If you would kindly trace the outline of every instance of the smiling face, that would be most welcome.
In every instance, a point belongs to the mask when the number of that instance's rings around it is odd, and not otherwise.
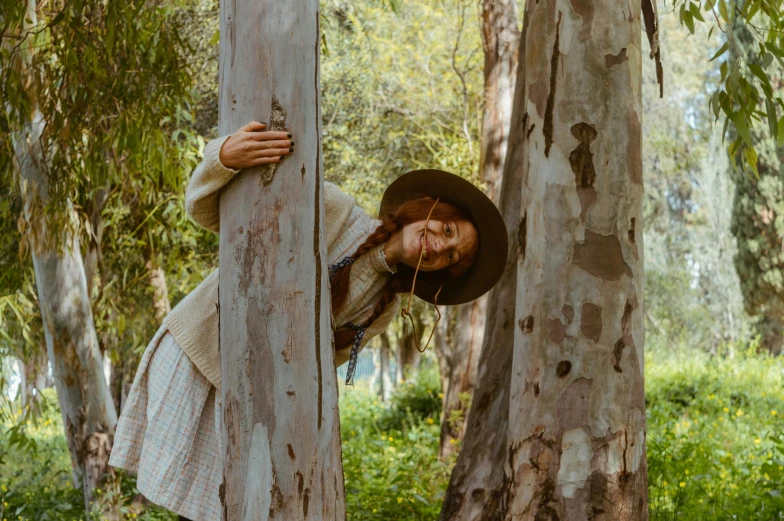
[[[401,262],[415,269],[422,253],[420,271],[436,271],[451,266],[472,255],[478,246],[478,233],[475,227],[469,220],[457,219],[446,221],[435,220],[431,218],[429,222],[423,220],[407,224],[400,230],[402,247],[401,256]],[[425,226],[427,222],[427,234],[425,240]]]

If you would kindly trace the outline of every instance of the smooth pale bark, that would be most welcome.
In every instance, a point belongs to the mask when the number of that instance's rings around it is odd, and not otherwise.
[[[103,287],[103,269],[102,238],[105,226],[102,213],[108,199],[110,191],[108,187],[96,190],[92,200],[89,201],[85,209],[89,219],[89,233],[90,239],[86,249],[84,260],[85,277],[87,282],[88,291],[88,295],[93,296],[93,287],[95,275],[99,275],[100,283],[98,289],[98,295],[95,300],[98,301]]]
[[[526,3],[524,38],[523,118],[528,128],[522,150],[522,208],[519,230],[515,342],[510,399],[508,480],[510,484],[508,520],[644,520],[648,519],[643,370],[643,276],[642,213],[640,0],[621,5],[611,0],[577,4],[566,0]]]
[[[148,272],[149,283],[153,290],[153,297],[152,302],[155,313],[155,318],[159,323],[171,310],[171,306],[168,294],[168,288],[163,268],[157,263],[154,253],[150,252],[147,256],[147,260],[145,266]]]
[[[440,335],[436,350],[438,354],[442,383],[442,410],[439,458],[443,460],[455,453],[463,436],[470,398],[476,385],[478,361],[481,349],[481,339],[484,331],[486,296],[466,305],[447,307],[445,319],[455,316],[451,321],[453,331],[451,335]]]
[[[40,348],[37,352],[30,355],[26,360],[20,359],[18,361],[20,372],[20,390],[22,403],[23,407],[34,404],[40,400],[40,394],[43,389],[53,386],[49,376],[47,352],[45,348]]]
[[[220,198],[220,340],[224,475],[220,491],[223,521],[292,520],[344,520],[345,512],[336,381],[327,280],[321,148],[321,118],[319,102],[319,6],[316,0],[292,3],[269,0],[221,2],[220,98],[220,135],[229,134],[252,119],[269,123],[269,130],[289,130],[297,144],[296,152],[279,164],[244,170],[227,185]]]
[[[380,340],[380,345],[374,350],[373,361],[375,369],[371,379],[371,388],[378,396],[381,401],[385,401],[389,399],[393,386],[393,381],[389,373],[389,367],[390,353],[391,349],[388,334],[384,332],[379,336]]]
[[[42,211],[48,199],[47,173],[42,164],[43,157],[40,139],[44,122],[36,111],[34,121],[23,134],[15,137],[15,151],[20,170],[21,189],[33,252],[32,257],[48,355],[51,362],[66,437],[71,457],[74,486],[83,490],[86,508],[91,509],[95,489],[102,486],[104,474],[111,472],[108,461],[117,420],[117,415],[104,374],[90,303],[78,236],[70,227],[47,227]],[[63,251],[56,250],[56,234],[60,234]]]
[[[499,202],[511,122],[520,33],[518,25],[518,13],[516,0],[483,0],[482,5],[482,31],[484,55],[484,108],[482,129],[479,174],[486,187],[486,193],[495,203]],[[469,303],[449,309],[455,316],[452,340],[444,346],[449,352],[445,359],[449,361],[448,368],[449,379],[444,391],[440,454],[442,459],[452,454],[459,445],[455,442],[463,439],[470,400],[465,400],[465,396],[473,394],[477,383],[477,370],[484,337],[488,295]],[[464,419],[456,423],[449,420],[456,417]]]

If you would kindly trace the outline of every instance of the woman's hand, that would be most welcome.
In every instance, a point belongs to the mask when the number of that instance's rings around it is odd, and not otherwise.
[[[239,129],[224,142],[219,153],[220,162],[226,167],[236,170],[260,165],[280,162],[285,156],[293,152],[294,141],[289,140],[293,136],[288,132],[270,131],[264,131],[266,124],[252,121]]]

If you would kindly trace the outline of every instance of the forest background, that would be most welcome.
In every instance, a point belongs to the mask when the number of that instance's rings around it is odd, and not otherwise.
[[[782,241],[784,234],[784,176],[781,144],[767,136],[764,122],[752,135],[759,155],[759,178],[731,167],[720,127],[713,127],[709,103],[723,74],[720,60],[709,60],[723,46],[722,35],[698,24],[692,33],[669,3],[661,3],[659,34],[665,84],[661,99],[653,61],[643,60],[643,120],[646,385],[650,509],[652,519],[780,519],[784,512],[784,395],[781,338],[784,292]],[[184,213],[183,190],[206,142],[217,134],[218,4],[210,0],[155,3],[160,19],[132,12],[140,45],[138,79],[108,91],[129,109],[123,116],[107,118],[106,99],[70,97],[87,117],[80,124],[102,138],[91,145],[106,161],[75,165],[57,184],[75,208],[76,219],[67,222],[79,235],[97,336],[108,385],[118,411],[121,407],[142,352],[165,314],[217,266],[218,237],[192,224]],[[478,173],[484,95],[480,4],[463,0],[374,2],[322,1],[321,81],[324,173],[372,215],[385,186],[398,175],[413,168],[435,167],[454,172],[482,186]],[[432,349],[420,357],[414,352],[410,330],[400,321],[368,347],[378,369],[355,388],[339,387],[348,519],[437,519],[461,437],[444,435],[464,423],[472,396],[459,396],[460,406],[444,415],[443,363]],[[60,411],[47,367],[48,362],[21,196],[7,148],[0,159],[3,170],[0,207],[0,506],[0,519],[82,519],[87,517],[81,488],[74,488]],[[175,519],[171,514],[145,502],[134,488],[133,476],[119,475],[95,494],[93,516],[133,519]],[[92,81],[103,81],[101,59],[89,53],[90,43],[70,40],[64,32],[57,44],[75,72],[63,82],[76,93]],[[143,72],[157,67],[171,80],[172,90],[152,98]],[[454,340],[455,313],[445,312],[449,319],[438,332],[442,345]],[[136,156],[111,157],[122,140],[138,140]],[[417,306],[418,325],[433,326],[432,311]],[[174,35],[155,34],[156,22],[180,28]],[[62,132],[77,135],[73,122],[61,121]],[[773,91],[779,96],[782,81],[772,76]],[[175,57],[160,57],[169,48]]]

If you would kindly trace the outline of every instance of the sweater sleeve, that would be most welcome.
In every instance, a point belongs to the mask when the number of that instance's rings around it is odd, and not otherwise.
[[[333,252],[336,242],[341,239],[341,235],[350,225],[350,217],[355,208],[355,202],[354,198],[344,192],[335,184],[325,181],[324,184],[324,202],[326,241],[328,252]]]
[[[185,194],[186,209],[188,213],[195,222],[207,229],[218,233],[220,228],[219,215],[219,191],[240,171],[224,167],[221,163],[219,157],[220,150],[223,144],[230,136],[226,135],[211,141],[206,145],[202,161],[193,172]]]

